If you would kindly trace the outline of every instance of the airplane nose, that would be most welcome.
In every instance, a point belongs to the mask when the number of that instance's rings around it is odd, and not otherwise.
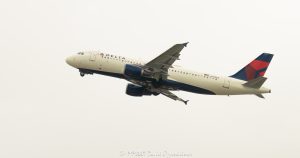
[[[67,57],[65,61],[66,61],[67,64],[71,65],[71,57]]]
[[[66,63],[69,65],[74,67],[75,65],[75,60],[74,56],[71,56],[66,58]]]

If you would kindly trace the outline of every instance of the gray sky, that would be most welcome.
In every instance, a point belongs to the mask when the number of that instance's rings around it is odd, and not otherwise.
[[[153,0],[101,1],[97,0],[45,0],[9,1],[1,0],[0,5],[0,48],[1,52],[0,65],[1,72],[0,85],[0,157],[11,158],[23,157],[30,158],[51,157],[71,158],[130,157],[129,152],[152,152],[185,153],[196,158],[254,158],[279,158],[283,157],[294,158],[300,157],[300,136],[299,77],[300,5],[299,1],[285,0],[253,0],[249,1],[233,0],[222,1],[218,0],[201,1],[197,0],[167,0],[163,1]],[[208,96],[176,91],[179,96],[190,100],[188,107],[180,102],[175,102],[163,96],[135,98],[125,95],[126,81],[98,75],[80,77],[78,71],[65,63],[66,57],[82,50],[99,50],[110,53],[141,59],[150,60],[164,51],[174,44],[188,41],[191,43],[183,50],[181,58],[176,64],[196,71],[222,75],[231,75],[264,51],[275,55],[266,75],[269,79],[264,85],[272,89],[272,93],[267,95],[265,100],[252,96]]]

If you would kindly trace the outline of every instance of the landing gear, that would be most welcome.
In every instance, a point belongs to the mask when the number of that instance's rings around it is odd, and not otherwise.
[[[83,77],[84,77],[85,74],[82,72],[80,72],[80,76]]]
[[[83,77],[87,74],[93,75],[92,74],[94,73],[88,70],[84,70],[80,69],[79,68],[80,76]]]

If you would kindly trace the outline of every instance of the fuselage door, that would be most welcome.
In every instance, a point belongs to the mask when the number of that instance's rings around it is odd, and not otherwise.
[[[96,61],[97,59],[97,64],[98,70],[103,70],[105,63],[103,62],[105,62],[104,58],[104,54],[102,52],[99,56],[98,54]]]
[[[224,88],[229,89],[230,85],[230,80],[226,79],[224,79],[223,89]]]

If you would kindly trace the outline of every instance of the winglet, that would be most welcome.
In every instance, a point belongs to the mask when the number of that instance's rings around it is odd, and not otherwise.
[[[186,103],[185,104],[186,106],[189,101],[190,100],[188,100],[182,102]]]
[[[187,42],[185,43],[182,44],[185,48],[189,42]]]

